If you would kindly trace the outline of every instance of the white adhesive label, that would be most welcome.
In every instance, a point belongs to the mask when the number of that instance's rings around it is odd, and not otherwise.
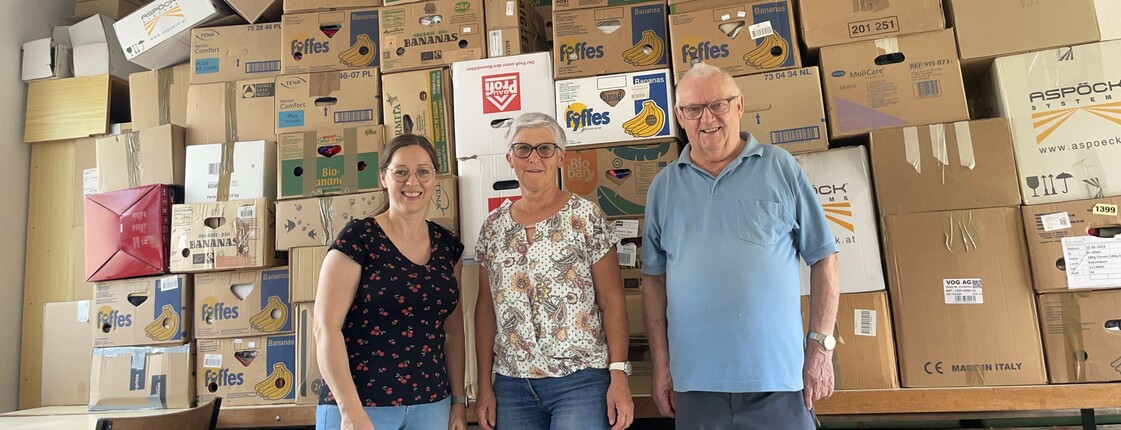
[[[620,266],[625,267],[635,267],[637,263],[637,245],[633,243],[621,244],[617,246],[618,257]]]
[[[1068,289],[1080,289],[1101,288],[1121,286],[1121,238],[1102,238],[1091,236],[1080,236],[1062,238],[1062,245],[1065,262],[1068,285]]]
[[[220,354],[205,354],[204,359],[204,364],[203,364],[205,368],[221,368],[222,364],[223,356]]]
[[[160,291],[163,292],[179,288],[179,278],[176,276],[170,276],[162,278],[158,281],[158,286]]]
[[[238,218],[243,219],[249,219],[256,218],[256,205],[248,205],[246,206],[242,206],[238,208]]]
[[[513,16],[516,7],[515,5],[516,1],[507,1],[506,4],[506,8],[505,12],[506,16]]]
[[[983,304],[983,297],[981,279],[970,278],[964,279],[944,279],[943,284],[945,300],[945,304]]]
[[[615,235],[617,239],[631,238],[635,238],[639,237],[639,220],[615,220],[614,225]]]
[[[875,337],[877,332],[876,310],[854,309],[854,335],[861,336]]]
[[[91,168],[83,170],[83,196],[87,196],[97,194],[99,176],[97,168]]]
[[[758,39],[772,35],[774,32],[770,21],[764,21],[766,22],[759,23],[749,26],[749,34],[752,39]]]
[[[76,318],[78,323],[85,323],[89,322],[89,300],[83,300],[78,302],[77,309],[77,313]]]
[[[488,32],[489,40],[489,55],[492,57],[498,57],[503,55],[502,31],[500,28],[495,30],[491,30]]]
[[[1069,229],[1071,225],[1068,213],[1064,212],[1049,214],[1040,216],[1043,229],[1046,232],[1065,229]]]

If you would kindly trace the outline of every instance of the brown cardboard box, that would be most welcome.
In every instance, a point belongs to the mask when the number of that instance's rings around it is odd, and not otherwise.
[[[183,186],[184,181],[184,167],[185,157],[184,140],[185,128],[173,125],[164,125],[156,127],[97,139],[96,146],[98,194],[147,185],[163,184]]]
[[[648,0],[555,0],[551,2],[553,10],[560,11],[567,10],[593,8],[609,6],[622,5],[650,1]]]
[[[1047,382],[1023,235],[1023,225],[1017,209],[1010,207],[886,216],[884,229],[887,240],[887,269],[903,387],[991,386],[1040,384]]]
[[[141,130],[168,124],[187,126],[188,90],[190,86],[191,72],[190,64],[182,64],[159,70],[129,74],[129,96],[131,111],[131,119],[134,129]]]
[[[1121,291],[1093,291],[1038,295],[1040,319],[1043,336],[1044,350],[1047,355],[1048,369],[1051,383],[1092,382],[1104,382],[1121,381],[1121,334],[1118,330],[1121,306]]]
[[[109,75],[94,76],[36,81],[28,83],[27,90],[24,130],[24,143],[30,143],[79,138],[107,134],[111,122],[127,121],[129,113],[127,82]]]
[[[114,20],[119,20],[137,9],[147,2],[143,0],[77,0],[75,3],[74,16],[79,17],[89,17],[97,14],[101,14]]]
[[[1121,225],[1121,217],[1116,209],[1121,203],[1121,197],[1112,197],[1052,204],[1022,206],[1023,220],[1026,229],[1028,246],[1034,278],[1034,285],[1037,292],[1065,291],[1069,289],[1100,289],[1121,287],[1121,256],[1117,252],[1121,240],[1099,237],[1103,233],[1116,233],[1114,229]]]
[[[368,8],[382,6],[382,0],[283,0],[283,10],[285,14],[318,10],[339,9]]]
[[[487,29],[498,28],[524,28],[531,31],[534,24],[533,16],[537,14],[535,7],[539,0],[484,0],[483,5],[485,16],[485,25]]]
[[[277,116],[275,134],[375,125],[381,121],[381,89],[378,68],[281,76],[276,78],[275,112]]]
[[[85,263],[85,228],[81,226],[73,228],[71,233],[72,253],[71,267],[73,288],[73,299],[78,300],[92,300],[93,296],[94,284],[85,281],[84,267]]]
[[[801,69],[760,74],[735,78],[735,82],[744,96],[744,114],[740,120],[741,130],[750,132],[761,143],[778,145],[791,153],[811,152],[828,149],[829,142],[818,67],[809,67]]]
[[[287,267],[251,270],[207,273],[195,275],[196,306],[194,312],[195,338],[202,339],[271,335],[291,332],[293,328],[289,285],[289,272]]]
[[[90,317],[90,301],[83,301],[45,303],[43,313],[42,368],[46,370],[42,374],[41,406],[89,405],[90,388],[90,366],[92,357],[86,353],[92,349],[92,337]]]
[[[381,44],[380,48],[381,66],[386,73],[437,67],[449,65],[453,62],[485,58],[486,54],[484,18],[482,0],[463,0],[459,1],[427,2],[386,7],[380,11]],[[429,19],[437,15],[441,20]]]
[[[191,322],[189,317],[192,299],[191,277],[187,275],[167,275],[163,276],[99,282],[95,285],[93,307],[95,314],[94,323],[90,325],[93,335],[93,346],[98,347],[154,345],[161,344],[181,344],[191,341]]]
[[[445,176],[439,178],[435,186],[430,202],[427,218],[432,221],[440,225],[457,234],[459,233],[459,206],[458,177],[452,176]]]
[[[890,310],[886,291],[880,292],[841,294],[838,308],[834,335],[838,341],[833,360],[835,385],[836,390],[886,389],[899,388],[899,379]],[[801,300],[804,331],[809,331],[810,305],[810,296],[803,296]]]
[[[801,0],[799,14],[804,42],[809,49],[885,37],[939,30],[945,28],[945,16],[942,9],[942,0],[911,0],[907,1],[871,0],[844,2],[825,0]]]
[[[275,263],[274,242],[274,214],[271,201],[263,198],[217,202],[175,205],[172,212],[171,251],[171,271],[178,273],[270,267]]]
[[[279,21],[281,17],[282,5],[282,0],[226,0],[229,5],[233,9],[248,22],[252,24],[259,21],[263,23],[274,22]]]
[[[196,403],[195,380],[195,353],[194,342],[183,345],[97,348],[93,348],[90,382],[90,396],[88,408],[92,411],[138,409],[181,409],[193,407]]]
[[[557,80],[600,75],[667,68],[672,47],[669,43],[666,24],[666,5],[660,1],[642,4],[567,11],[557,10],[554,14],[554,75]]]
[[[897,214],[1019,205],[1020,198],[1015,165],[1009,161],[1014,158],[1011,130],[1007,119],[1000,118],[984,120],[878,130],[871,132],[870,149],[880,214]]]
[[[543,30],[542,32],[546,39],[547,45],[551,46],[553,39],[553,29],[552,12],[553,10],[551,2],[547,2],[551,4],[542,4],[535,7],[535,9],[542,19],[538,26]]]
[[[629,336],[645,336],[646,334],[644,323],[643,302],[643,296],[640,294],[629,294],[625,296],[626,306],[626,310],[628,318]]]
[[[72,223],[75,227],[84,225],[84,204],[85,196],[98,193],[98,181],[96,151],[96,138],[74,139],[74,169],[73,193],[75,197]]]
[[[277,40],[281,35],[281,25],[277,23],[267,23],[219,27],[197,28],[191,30],[191,72],[190,81],[192,85],[253,79],[272,78],[280,74],[281,64],[281,50]]]
[[[293,74],[356,69],[374,68],[379,66],[379,9],[341,10],[326,12],[317,12],[283,15],[283,27],[281,60],[284,74]]]
[[[647,191],[657,173],[664,167],[679,158],[679,151],[675,142],[666,142],[658,144],[623,146],[569,152],[562,168],[562,176],[566,189],[598,204],[608,217],[629,216],[640,216],[644,213]]]
[[[296,313],[295,319],[296,353],[295,372],[296,396],[295,403],[299,405],[314,405],[318,404],[320,392],[325,385],[318,363],[315,339],[313,331],[314,321],[314,303],[300,303],[293,306]]]
[[[283,335],[220,339],[199,339],[197,361],[199,402],[207,402],[216,397],[221,397],[223,406],[265,405],[270,404],[290,404],[294,402],[296,392],[293,388],[296,351],[295,335]]]
[[[624,290],[628,295],[635,294],[642,295],[641,252],[642,238],[644,230],[644,218],[636,219],[614,219],[613,226],[615,237],[619,242],[616,246],[621,272]]]
[[[821,48],[821,69],[825,74],[825,103],[829,110],[829,132],[834,138],[861,134],[875,129],[965,120],[969,119],[965,96],[952,30],[942,30]]]
[[[670,15],[670,35],[672,40],[673,66],[676,81],[695,63],[703,62],[723,69],[734,76],[738,76],[801,67],[801,62],[794,18],[794,8],[791,0],[743,0],[735,3],[721,2],[708,8],[686,13],[678,12]]]
[[[308,247],[297,247],[289,249],[290,261],[290,279],[291,303],[313,302],[315,300],[321,267],[328,251],[329,246],[312,246]]]
[[[263,78],[259,79],[197,85],[191,85],[187,97],[189,107],[186,118],[186,145],[193,145],[258,140],[274,141],[276,137],[274,125],[276,87],[274,78]]]
[[[379,166],[381,162],[380,158],[385,146],[385,133],[382,125],[360,127],[352,127],[339,130],[306,131],[302,133],[291,133],[278,136],[278,186],[277,195],[280,199],[328,194],[343,194],[381,189]]]
[[[387,140],[402,134],[411,133],[425,136],[433,143],[438,156],[438,170],[441,175],[456,174],[457,165],[455,161],[454,120],[450,74],[447,68],[384,75],[382,82],[385,89],[383,99]]]
[[[349,221],[374,216],[376,211],[386,202],[387,197],[384,191],[356,194],[318,197],[281,201],[276,202],[277,229],[276,250],[285,251],[295,247],[328,245],[334,241],[338,233]]]
[[[492,58],[547,51],[546,41],[543,36],[525,28],[513,27],[487,29],[487,58]]]
[[[1120,36],[1121,29],[1116,28],[1116,14],[1121,4],[1108,0],[1031,1],[1015,0],[991,0],[987,1],[949,0],[946,16],[957,33],[961,59],[989,58],[1009,54],[1115,39]],[[1048,31],[1023,31],[1027,29],[1044,29]]]

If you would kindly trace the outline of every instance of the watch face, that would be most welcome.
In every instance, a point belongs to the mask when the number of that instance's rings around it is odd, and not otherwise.
[[[827,350],[832,351],[836,346],[836,341],[834,337],[832,336],[826,336],[823,340],[823,345]]]
[[[624,365],[624,371],[628,376],[631,375],[632,371],[632,365],[630,361],[626,361]]]

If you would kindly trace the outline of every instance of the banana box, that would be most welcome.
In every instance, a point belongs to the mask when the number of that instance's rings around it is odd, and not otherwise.
[[[276,245],[276,251],[286,251],[295,247],[328,245],[333,243],[338,233],[350,220],[371,217],[388,201],[386,191],[375,191],[365,193],[317,197],[280,201],[276,203],[278,227]]]
[[[183,344],[191,339],[190,309],[192,297],[191,276],[179,274],[159,277],[137,278],[96,283],[94,287],[93,311],[96,315],[93,321],[93,346],[98,347],[167,344]]]
[[[456,174],[454,123],[451,80],[448,68],[435,69],[391,74],[383,76],[382,83],[385,89],[382,100],[385,117],[384,121],[388,139],[407,133],[422,135],[428,138],[436,149],[440,175]]]
[[[290,277],[289,281],[291,296],[291,302],[314,302],[322,264],[329,250],[329,246],[310,246],[308,247],[297,247],[289,250],[290,269]]]
[[[557,121],[565,128],[568,147],[648,140],[663,140],[676,139],[679,134],[673,109],[673,88],[669,69],[555,81]]]
[[[379,45],[380,33],[378,9],[367,8],[363,9],[341,10],[283,15],[281,35],[282,42],[280,59],[283,74],[289,74],[371,68],[379,66]]]
[[[674,59],[673,68],[676,81],[695,63],[702,62],[721,68],[734,76],[738,76],[801,67],[796,27],[794,21],[794,9],[790,0],[745,1],[684,13],[670,14],[670,32]]]
[[[289,279],[289,271],[287,267],[244,271],[220,272],[195,275],[196,302],[194,316],[195,334],[198,339],[208,339],[288,333],[292,331]]]
[[[641,295],[642,276],[641,271],[641,248],[644,229],[644,218],[613,219],[613,230],[617,241],[616,248],[620,266],[624,290],[629,295]]]
[[[275,124],[275,134],[378,125],[381,121],[381,98],[380,75],[378,68],[278,76],[275,81],[276,120]]]
[[[677,159],[680,155],[676,142],[664,142],[658,144],[623,146],[569,152],[562,166],[562,174],[565,187],[570,191],[598,204],[608,217],[640,216],[644,214],[647,190],[658,172],[663,168]]]
[[[205,339],[198,341],[197,366],[197,382],[198,402],[204,403],[221,396],[223,405],[235,406],[281,404],[295,403],[296,340],[294,334],[282,335],[219,339]]]
[[[274,242],[274,215],[271,202],[264,198],[175,205],[172,209],[171,252],[171,270],[176,273],[183,273],[268,267],[275,263]]]
[[[325,385],[317,360],[316,344],[313,331],[314,317],[314,303],[299,303],[294,306],[296,313],[295,321],[296,325],[296,365],[295,372],[296,398],[295,402],[299,405],[317,405],[320,392]]]
[[[383,188],[379,173],[380,157],[385,145],[385,133],[382,125],[291,133],[278,136],[278,186],[277,195],[280,199],[329,194],[342,194],[375,190]]]
[[[664,2],[652,2],[633,5],[613,6],[590,9],[555,11],[553,18],[554,73],[557,80],[663,68],[669,67],[669,42],[666,23],[667,8]]]
[[[386,73],[446,66],[454,62],[486,58],[486,49],[483,0],[461,0],[457,1],[431,1],[383,7],[380,12],[381,42],[381,66]]]
[[[181,409],[193,407],[196,403],[195,346],[194,342],[180,345],[91,348],[92,362],[90,368],[90,387],[88,410],[93,411],[149,409]],[[87,351],[72,351],[76,354],[83,354]]]
[[[761,143],[780,146],[792,154],[827,150],[829,143],[819,70],[816,66],[799,69],[770,72],[733,78],[744,97],[744,113],[740,119],[740,130],[749,132]]]
[[[274,77],[281,72],[281,50],[276,41],[281,35],[281,25],[277,23],[253,24],[195,29],[191,30],[191,84],[201,84]]]

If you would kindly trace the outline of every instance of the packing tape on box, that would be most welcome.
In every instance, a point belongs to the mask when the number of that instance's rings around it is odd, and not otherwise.
[[[329,197],[321,197],[319,200],[319,206],[320,222],[323,229],[323,235],[322,244],[328,244],[333,243],[334,238],[333,217],[333,198]]]
[[[321,72],[319,73],[314,73],[309,76],[309,97],[316,97],[327,96],[341,89],[340,72]]]
[[[1060,324],[1063,335],[1063,349],[1067,358],[1066,375],[1070,382],[1086,382],[1087,378],[1085,364],[1086,354],[1083,337],[1081,316],[1082,314],[1079,303],[1081,299],[1086,297],[1087,293],[1081,292],[1079,293],[1067,293],[1059,294],[1060,300]],[[1048,333],[1045,328],[1044,334]]]
[[[912,165],[916,172],[921,174],[921,156],[919,148],[918,134],[917,127],[904,127],[903,130],[905,157],[908,164]]]
[[[231,177],[235,169],[234,156],[235,144],[232,140],[221,143],[221,157],[219,165],[219,174],[216,196],[216,201],[228,201],[230,196]]]
[[[891,54],[900,52],[899,50],[898,39],[895,37],[886,37],[888,38],[876,39],[873,43],[885,54]]]
[[[120,135],[117,139],[123,139],[125,144],[126,158],[126,171],[129,188],[137,187],[141,185],[141,175],[143,168],[140,161],[140,146],[139,131],[133,131]]]
[[[973,144],[970,127],[967,121],[959,121],[954,123],[955,132],[960,165],[971,170],[975,168],[976,164]]]
[[[943,174],[942,182],[945,183],[945,169],[948,164],[949,157],[945,139],[945,132],[943,124],[933,124],[928,127],[930,135],[932,153]]]
[[[185,354],[189,356],[191,352],[191,343],[186,344],[170,347],[130,347],[92,348],[92,355],[110,358],[126,354],[130,354],[130,391],[145,391],[149,393],[144,400],[148,402],[148,408],[166,408],[167,377],[161,363],[147,370],[148,357],[156,355]],[[97,404],[93,397],[96,393],[97,388],[90,386],[94,391],[91,395],[91,403],[87,409],[91,411],[98,411],[132,409],[138,408],[135,404],[114,406]],[[163,376],[149,381],[148,374]],[[155,382],[150,388],[143,385],[148,382]],[[154,363],[161,362],[158,358]]]
[[[346,194],[353,193],[358,191],[357,174],[357,166],[358,154],[357,149],[358,131],[358,127],[350,127],[343,130],[343,141],[344,161],[344,165],[341,190],[341,194]],[[379,166],[367,166],[367,168],[372,168],[377,169]]]
[[[171,124],[171,88],[175,83],[173,67],[168,67],[157,70],[157,95],[158,117],[159,125]]]
[[[957,254],[979,249],[980,244],[977,239],[978,235],[976,226],[973,221],[972,216],[972,211],[959,211],[955,212],[949,212],[942,215],[942,222],[944,230],[944,246],[951,254]]]
[[[236,91],[236,87],[235,82],[226,82],[224,86],[224,105],[226,114],[225,117],[225,142],[235,142],[239,140],[237,119],[238,115],[236,102],[238,95]]]

